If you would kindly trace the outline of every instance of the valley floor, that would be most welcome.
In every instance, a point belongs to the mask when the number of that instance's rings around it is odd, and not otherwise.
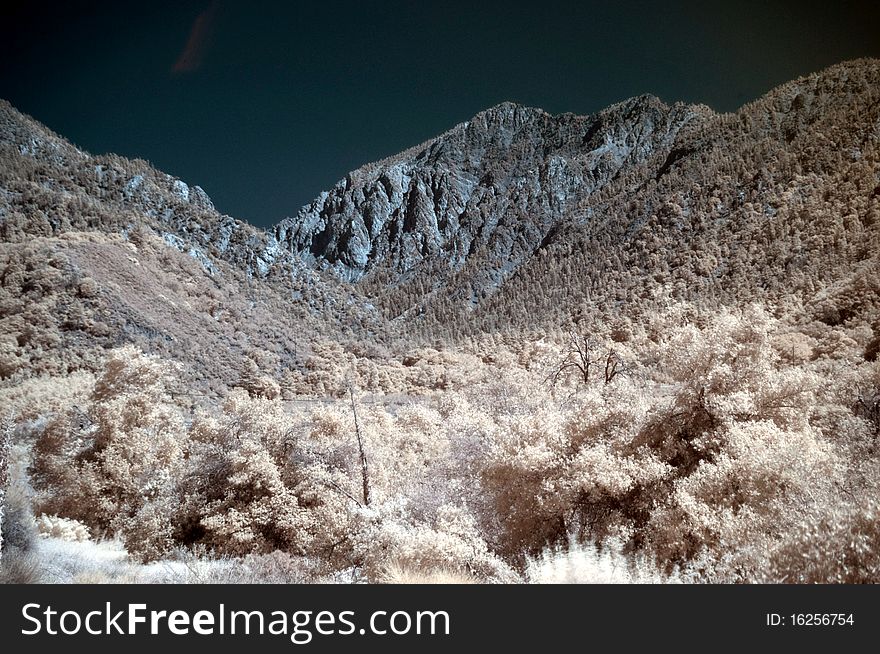
[[[870,328],[786,324],[756,306],[701,318],[680,307],[624,329],[517,339],[488,339],[456,348],[421,348],[396,360],[319,347],[304,369],[284,384],[253,376],[221,395],[194,403],[182,390],[179,365],[126,346],[110,351],[98,372],[22,378],[0,390],[7,414],[3,441],[9,481],[4,499],[2,574],[6,581],[174,583],[251,582],[362,583],[444,581],[484,583],[622,582],[875,582],[880,580],[880,365],[873,353]]]

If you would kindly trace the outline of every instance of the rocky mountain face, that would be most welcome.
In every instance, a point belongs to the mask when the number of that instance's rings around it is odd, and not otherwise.
[[[503,102],[431,141],[386,160],[359,168],[274,230],[276,238],[285,248],[332,267],[341,277],[355,282],[377,266],[404,274],[433,259],[442,258],[450,271],[458,270],[479,251],[497,272],[510,272],[530,254],[562,217],[581,208],[585,199],[625,170],[664,160],[681,128],[705,110],[680,104],[667,106],[654,96],[641,96],[621,103],[592,116],[551,115],[541,110]]]

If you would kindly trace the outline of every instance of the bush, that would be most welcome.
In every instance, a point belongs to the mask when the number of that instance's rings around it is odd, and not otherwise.
[[[75,519],[89,526],[96,533],[121,533],[129,550],[145,559],[157,558],[171,547],[171,519],[175,512],[175,488],[183,468],[185,435],[182,418],[168,392],[171,376],[168,365],[155,358],[144,356],[130,346],[118,350],[110,357],[92,392],[87,428],[83,429],[71,421],[71,415],[57,417],[44,431],[36,443],[37,460],[33,470],[43,494],[39,508],[41,512]]]
[[[874,496],[852,503],[820,508],[801,519],[794,527],[786,530],[779,541],[769,550],[768,565],[757,580],[787,583],[841,583],[845,584],[876,583],[880,577],[880,505]]]
[[[358,514],[353,535],[353,558],[369,582],[384,581],[395,571],[405,570],[425,576],[434,571],[449,571],[458,576],[465,576],[483,581],[513,581],[517,575],[500,559],[491,553],[474,520],[467,510],[453,506],[443,506],[429,520],[414,522],[404,503],[394,502]]]
[[[499,425],[487,435],[491,444],[480,479],[486,492],[494,499],[491,512],[500,526],[497,547],[514,561],[519,551],[536,554],[548,545],[561,545],[571,532],[598,542],[611,538],[622,540],[628,548],[648,550],[668,570],[689,565],[698,559],[710,567],[722,559],[737,558],[739,574],[752,579],[759,575],[764,561],[749,554],[749,541],[771,542],[777,532],[795,523],[801,505],[829,501],[843,477],[841,462],[832,445],[809,421],[816,408],[816,376],[804,370],[780,370],[780,360],[770,342],[775,322],[758,310],[741,315],[723,314],[701,328],[688,324],[666,332],[658,367],[665,380],[648,391],[632,377],[605,387],[593,387],[580,401],[578,409],[565,418],[553,410]]]
[[[55,538],[71,542],[80,542],[89,540],[90,536],[89,528],[81,522],[69,518],[65,518],[57,516],[48,516],[43,514],[36,521],[36,527],[41,537],[46,538]]]
[[[197,464],[191,467],[191,480],[198,478],[195,488],[205,500],[200,512],[200,527],[205,531],[200,541],[217,551],[231,554],[268,553],[278,549],[301,554],[324,551],[343,538],[348,522],[347,500],[333,490],[334,472],[317,461],[310,463],[307,449],[293,437],[294,428],[279,401],[233,395],[227,402],[221,419],[198,421],[191,430]],[[210,479],[203,477],[203,469],[213,473]]]
[[[37,539],[37,533],[32,510],[32,493],[26,476],[27,450],[20,444],[13,444],[14,423],[10,418],[6,423],[4,431],[5,438],[0,442],[0,504],[0,583],[38,583],[41,577],[39,567],[34,552]]]

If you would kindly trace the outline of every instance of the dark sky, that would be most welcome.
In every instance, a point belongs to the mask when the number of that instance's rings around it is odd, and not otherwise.
[[[499,102],[511,100],[559,112],[589,113],[630,96],[651,92],[668,101],[703,102],[718,110],[731,110],[787,80],[846,59],[880,55],[880,2],[659,2],[447,1],[277,2],[206,0],[199,2],[58,3],[60,7],[34,2],[0,14],[0,95],[91,153],[113,152],[149,160],[160,169],[204,187],[222,212],[265,226],[291,214],[352,169],[425,140]]]

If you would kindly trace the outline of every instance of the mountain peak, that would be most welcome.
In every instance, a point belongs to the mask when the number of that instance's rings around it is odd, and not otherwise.
[[[542,109],[525,105],[510,101],[505,101],[488,108],[475,115],[471,122],[473,122],[481,119],[487,122],[501,122],[519,119],[521,121],[538,116],[545,116],[550,115]]]

